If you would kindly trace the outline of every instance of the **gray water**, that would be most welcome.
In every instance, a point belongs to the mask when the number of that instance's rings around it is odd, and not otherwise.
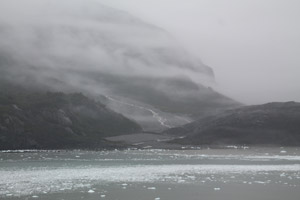
[[[185,150],[152,150],[96,151],[24,152],[0,152],[0,199],[15,199],[78,200],[83,199],[96,200],[200,200],[249,200],[263,200],[267,199],[274,200],[300,200],[300,150],[296,148],[282,148],[219,149]]]

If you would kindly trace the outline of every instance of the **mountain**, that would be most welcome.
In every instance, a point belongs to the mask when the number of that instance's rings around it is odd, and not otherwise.
[[[0,100],[0,149],[63,149],[86,148],[103,148],[116,147],[116,144],[111,144],[104,140],[104,137],[141,132],[141,127],[136,123],[113,111],[107,108],[102,104],[86,97],[80,93],[66,94],[58,92],[54,93],[50,92],[29,91],[18,86],[6,84],[1,81]]]
[[[236,109],[226,111],[221,114],[205,118],[178,128],[170,129],[166,133],[185,137],[186,138],[176,140],[175,143],[199,145],[264,145],[268,144],[273,145],[293,145],[300,146],[300,103],[292,102],[286,102],[284,103],[270,103],[261,105],[247,106]]]
[[[25,87],[60,92],[82,92],[90,97],[103,101],[110,108],[138,122],[147,130],[154,130],[177,126],[222,110],[239,106],[239,103],[213,90],[214,80],[214,74],[212,69],[190,54],[167,32],[125,12],[100,4],[95,1],[71,0],[30,0],[23,2],[12,0],[2,0],[0,4],[0,77],[5,80],[20,84]]]

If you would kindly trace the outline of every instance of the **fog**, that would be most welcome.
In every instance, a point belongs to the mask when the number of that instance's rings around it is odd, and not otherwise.
[[[10,0],[0,0],[0,18],[1,28],[0,47],[3,54],[10,54],[18,58],[20,65],[43,66],[48,70],[52,68],[66,70],[87,70],[91,72],[99,69],[99,62],[101,62],[101,72],[117,74],[124,76],[179,76],[183,75],[201,84],[212,86],[217,90],[235,99],[247,104],[254,104],[275,101],[300,101],[299,65],[300,41],[300,17],[298,11],[300,3],[292,0],[286,1],[281,0],[273,1],[246,0],[242,1],[234,0],[201,0],[176,1],[166,0],[91,0],[87,1],[77,0],[66,0],[62,1],[52,0],[28,0],[24,1]],[[76,87],[84,87],[90,89],[96,86],[92,81],[70,74],[55,74]],[[134,14],[135,18],[122,11],[116,13],[112,10],[99,6],[97,2]],[[211,69],[205,65],[212,67],[214,71],[216,84],[212,83],[212,76]],[[38,75],[52,76],[50,71],[42,71]],[[149,23],[144,23],[141,19]],[[99,20],[104,23],[99,24]]]
[[[300,60],[300,14],[299,10],[300,4],[298,0],[194,0],[177,1],[169,0],[101,0],[101,1],[128,11],[140,17],[166,29],[173,35],[192,53],[202,59],[204,63],[212,67],[214,70],[219,90],[228,95],[242,102],[249,104],[263,103],[273,101],[300,101],[300,70],[299,66]]]
[[[59,1],[55,0],[29,0],[21,2],[15,0],[9,1],[5,0],[0,3],[1,34],[0,41],[2,54],[17,60],[22,69],[28,66],[38,66],[39,69],[44,68],[49,71],[41,71],[35,77],[41,76],[43,72],[49,76],[54,72],[48,69],[88,71],[94,71],[119,75],[144,77],[142,76],[162,77],[187,76],[196,82],[207,83],[213,80],[213,74],[211,69],[203,64],[200,60],[190,56],[168,33],[158,27],[144,22],[124,12],[103,6],[96,1],[70,0]],[[81,77],[67,74],[63,79],[77,87],[83,87]],[[86,82],[92,81],[85,78]]]

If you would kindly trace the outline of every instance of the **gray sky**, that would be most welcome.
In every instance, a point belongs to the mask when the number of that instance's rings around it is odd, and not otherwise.
[[[218,86],[218,90],[242,102],[249,104],[263,103],[273,101],[300,101],[300,0],[294,0],[97,0],[112,6],[125,10],[161,27],[169,31],[188,50],[214,69]]]

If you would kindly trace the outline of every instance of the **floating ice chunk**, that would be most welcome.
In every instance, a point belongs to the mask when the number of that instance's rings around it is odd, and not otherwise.
[[[77,156],[74,157],[79,158],[81,157],[77,155]]]
[[[253,181],[256,183],[261,184],[265,184],[265,182],[261,181]]]
[[[220,191],[220,188],[214,188],[215,191]]]
[[[14,196],[11,194],[6,194],[7,198],[8,197]]]
[[[151,190],[156,190],[156,187],[149,187],[146,189]]]
[[[91,189],[87,192],[90,193],[95,193],[95,191]]]
[[[102,198],[105,198],[107,196],[103,194],[99,196]]]
[[[225,147],[229,148],[238,149],[238,146],[230,145]]]
[[[160,200],[160,197],[158,197],[153,200]]]
[[[197,178],[194,176],[187,176],[189,179],[194,180]]]
[[[287,153],[287,151],[283,150],[281,151],[279,152],[281,153]]]
[[[40,196],[34,195],[33,194],[32,198],[38,198]]]
[[[124,183],[120,185],[124,186],[127,186],[129,184],[126,183]]]

